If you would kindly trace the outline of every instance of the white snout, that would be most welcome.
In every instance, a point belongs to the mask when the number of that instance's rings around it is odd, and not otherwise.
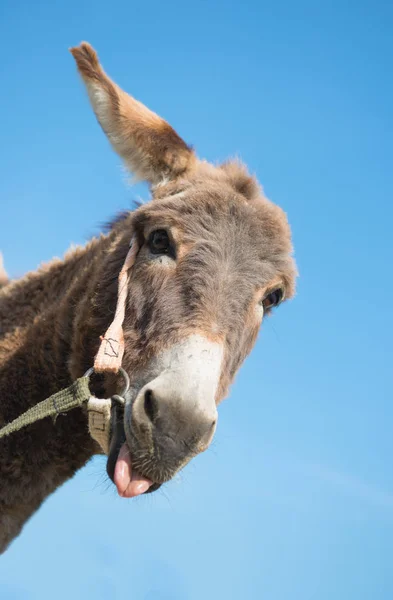
[[[198,440],[200,452],[208,446],[215,431],[217,419],[216,396],[221,373],[223,354],[223,346],[197,334],[193,334],[180,343],[173,346],[156,357],[149,367],[152,377],[143,377],[147,382],[139,392],[132,406],[132,418],[135,425],[145,424],[152,428],[152,436],[162,434],[172,437],[179,436],[186,440]]]

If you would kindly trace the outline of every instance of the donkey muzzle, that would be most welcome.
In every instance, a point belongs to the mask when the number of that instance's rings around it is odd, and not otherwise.
[[[203,337],[195,334],[165,351],[155,359],[154,370],[158,374],[141,388],[131,406],[126,407],[125,430],[133,461],[139,471],[154,481],[160,483],[169,479],[193,457],[207,448],[213,438],[217,422],[216,394],[221,373],[222,357],[222,346]]]

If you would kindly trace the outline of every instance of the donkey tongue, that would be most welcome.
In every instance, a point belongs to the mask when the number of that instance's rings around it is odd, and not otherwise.
[[[152,484],[153,483],[149,480],[132,471],[130,452],[126,443],[124,443],[121,448],[116,462],[114,474],[114,480],[119,496],[126,498],[134,497],[142,494],[147,491]]]

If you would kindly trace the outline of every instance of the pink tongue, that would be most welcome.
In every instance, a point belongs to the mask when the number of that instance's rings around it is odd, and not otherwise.
[[[149,480],[132,471],[130,452],[125,442],[121,447],[115,467],[114,480],[119,496],[129,498],[137,496],[147,491],[152,484],[153,483]]]

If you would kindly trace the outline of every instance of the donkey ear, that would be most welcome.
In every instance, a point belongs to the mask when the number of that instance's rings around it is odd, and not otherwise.
[[[92,106],[99,122],[115,150],[138,179],[147,181],[154,185],[177,178],[193,168],[196,162],[196,158],[193,152],[179,136],[169,124],[138,101],[123,91],[106,75],[99,62],[96,52],[88,43],[84,42],[79,46],[70,50],[76,61],[78,69],[85,83]]]
[[[0,251],[0,287],[4,286],[7,282],[8,284],[8,276],[4,268],[3,259],[2,253]]]

